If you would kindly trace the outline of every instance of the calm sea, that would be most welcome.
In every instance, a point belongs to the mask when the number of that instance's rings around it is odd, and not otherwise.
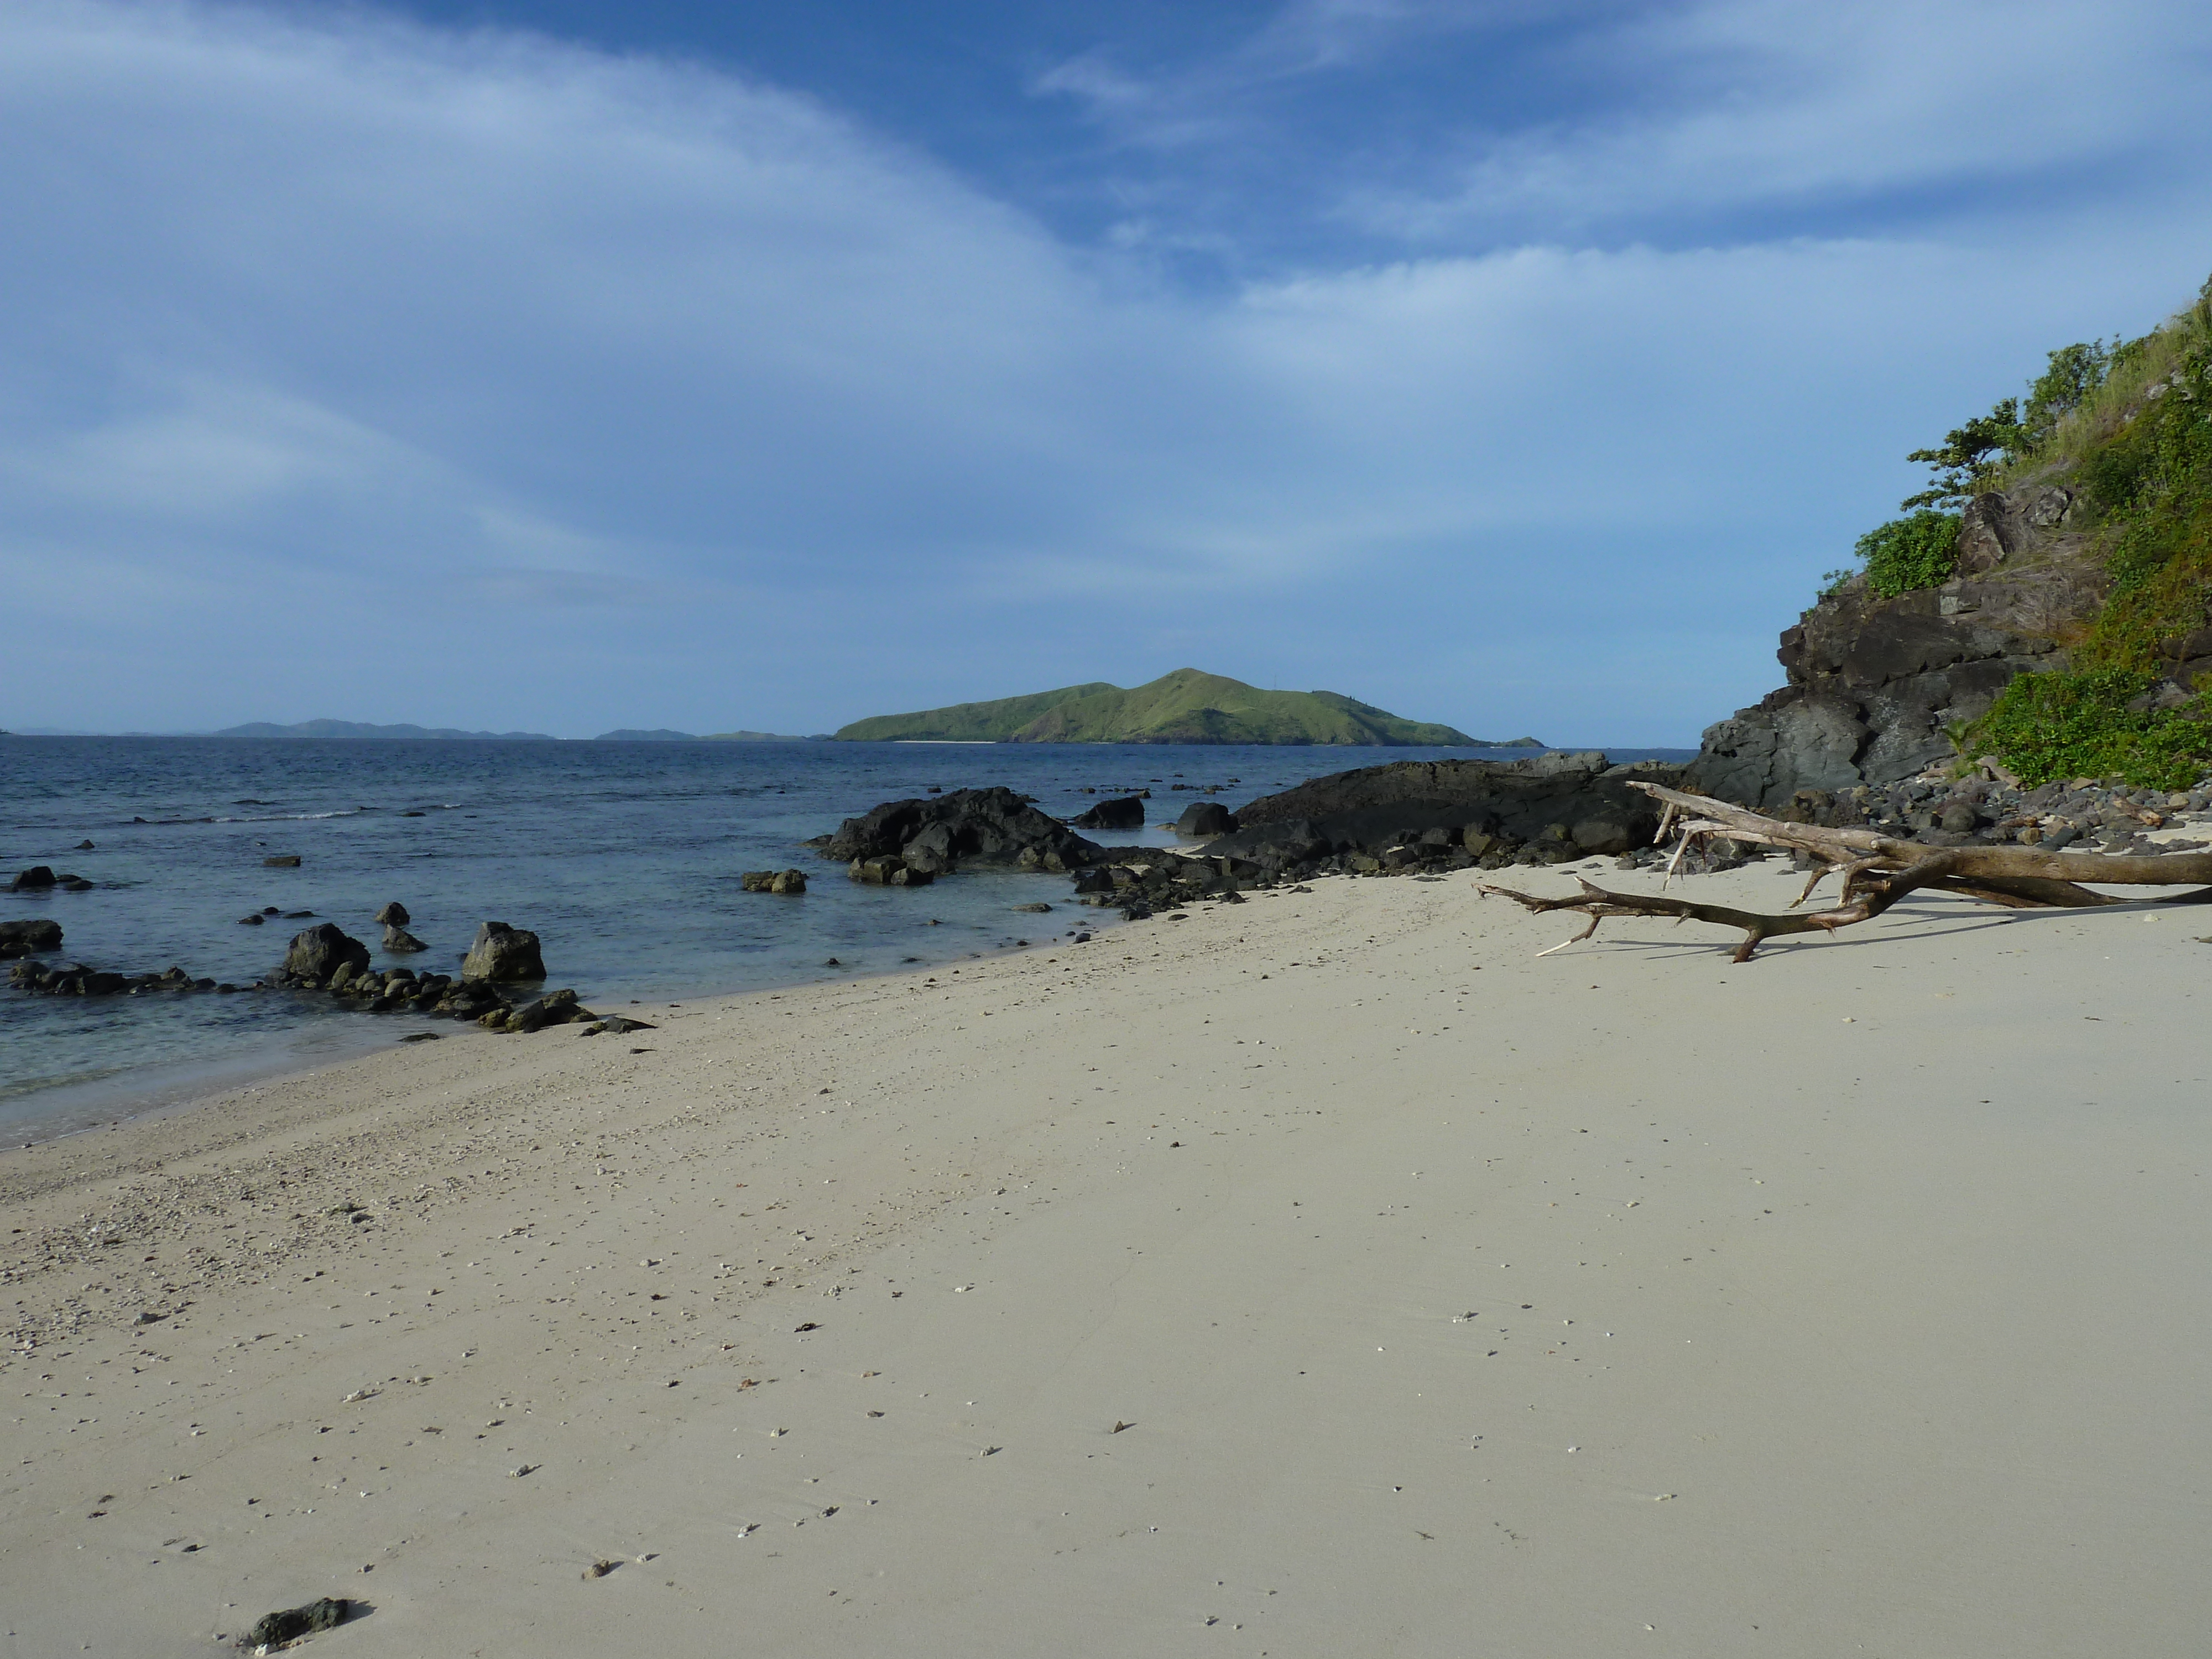
[[[453,971],[480,921],[495,918],[538,933],[553,987],[572,986],[594,1007],[797,983],[1050,944],[1111,914],[1072,906],[1065,878],[967,872],[916,890],[859,887],[798,843],[885,800],[970,786],[1006,785],[1069,817],[1105,793],[1149,787],[1155,816],[1170,822],[1192,797],[1169,787],[1220,785],[1227,805],[1349,766],[1496,751],[1267,747],[0,738],[0,878],[40,863],[96,884],[85,893],[0,894],[0,918],[51,916],[64,928],[64,949],[46,957],[131,973],[168,969],[245,984],[276,966],[302,920],[238,926],[247,912],[309,910],[376,946],[375,909],[398,899],[428,951],[375,963]],[[0,1135],[27,1140],[178,1103],[220,1086],[389,1044],[426,1024],[418,1017],[362,1015],[291,994],[44,999],[0,988]],[[800,898],[742,892],[744,870],[804,867],[814,885]],[[1164,825],[1107,840],[1171,844]],[[1056,907],[1047,915],[1017,914],[1012,906],[1042,900]],[[264,868],[264,857],[292,853],[299,868]],[[1688,752],[1622,750],[1616,760]]]

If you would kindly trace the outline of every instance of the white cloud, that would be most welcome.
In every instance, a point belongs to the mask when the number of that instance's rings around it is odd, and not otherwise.
[[[1352,192],[1347,212],[1374,227],[1426,239],[1577,227],[1928,191],[1945,218],[1972,218],[1992,185],[2045,177],[2044,187],[2079,188],[2085,173],[2111,191],[2100,170],[2125,166],[2136,183],[2200,173],[2212,126],[2206,70],[2212,58],[2212,12],[2157,0],[2123,0],[2092,8],[2058,0],[1929,5],[1872,0],[1842,7],[1820,0],[1706,0],[1682,8],[1654,9],[1595,27],[1559,52],[1553,71],[1628,94],[1570,118],[1467,134],[1468,161],[1449,189]]]
[[[1598,250],[1548,236],[1504,251],[1283,275],[1221,296],[1181,293],[1098,252],[1073,249],[945,169],[805,96],[699,68],[491,33],[448,35],[356,14],[313,26],[252,9],[20,0],[0,15],[0,544],[21,638],[1,725],[170,726],[313,715],[586,732],[621,724],[817,729],[870,711],[1096,677],[1138,679],[1180,663],[1339,690],[1457,724],[1627,740],[1679,738],[1771,684],[1771,639],[1816,576],[1908,481],[1895,456],[2033,368],[2033,347],[2147,321],[2194,286],[2203,193],[2153,222],[2126,198],[2060,220],[1988,219],[1967,231]],[[1563,201],[1685,191],[1728,143],[1659,145],[1640,185],[1632,147],[1599,137],[1555,146]],[[1405,8],[1333,6],[1290,17],[1289,64],[1424,20]],[[1640,663],[1675,654],[1701,665],[1623,708],[1598,659]],[[2135,130],[2132,107],[2065,149],[2101,155]]]

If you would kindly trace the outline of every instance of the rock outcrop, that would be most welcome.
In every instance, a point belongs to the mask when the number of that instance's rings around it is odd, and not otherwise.
[[[374,921],[387,927],[406,927],[411,921],[410,915],[404,904],[395,901],[386,904],[376,912]]]
[[[780,871],[761,871],[743,872],[740,878],[742,890],[749,892],[765,892],[779,895],[801,895],[806,891],[806,878],[803,872],[794,868]]]
[[[368,967],[370,954],[368,945],[348,935],[334,924],[324,922],[306,929],[292,938],[280,972],[300,979],[326,982],[343,967],[358,973]]]
[[[1512,762],[1462,760],[1397,763],[1333,775],[1255,801],[1238,811],[1238,830],[1202,848],[1204,854],[1298,865],[1335,854],[1403,864],[1452,860],[1453,854],[1492,867],[1528,855],[1527,861],[1564,862],[1598,854],[1622,854],[1650,842],[1660,811],[1649,798],[1626,787],[1631,777],[1671,783],[1680,769],[1651,763],[1612,767],[1601,752],[1550,753]]]
[[[1070,821],[1073,827],[1084,830],[1121,830],[1143,828],[1146,819],[1145,797],[1133,795],[1100,801]]]
[[[383,933],[382,947],[387,954],[402,954],[419,952],[428,948],[425,943],[398,924],[387,923]]]
[[[0,921],[0,959],[10,959],[40,951],[59,949],[63,941],[63,930],[58,923],[47,918]]]
[[[1212,840],[1237,830],[1239,820],[1224,807],[1212,802],[1194,803],[1185,809],[1177,820],[1175,828],[1178,835],[1191,840]]]
[[[1695,788],[1757,808],[1783,807],[1799,792],[1893,784],[1956,752],[1946,730],[1981,718],[2014,676],[2051,665],[2062,637],[2095,611],[2104,591],[2103,578],[2067,525],[2074,496],[2061,485],[2044,483],[1975,497],[1962,515],[1956,575],[1938,587],[1880,599],[1856,576],[1820,601],[1783,635],[1778,654],[1788,682],[1759,702],[1709,728],[1686,775]]]
[[[465,980],[498,982],[541,980],[547,976],[536,933],[517,929],[502,921],[486,921],[481,927],[463,963],[462,977]]]
[[[179,965],[161,973],[128,974],[95,969],[83,963],[70,963],[51,968],[33,961],[18,961],[9,972],[9,985],[33,994],[89,996],[133,994],[160,991],[235,993],[240,988],[209,978],[196,978]]]
[[[1002,787],[957,790],[944,795],[885,803],[860,817],[847,819],[834,834],[808,842],[823,856],[852,864],[887,859],[926,878],[950,872],[965,864],[1066,872],[1096,862],[1102,850],[1063,823],[1042,812],[1013,791]]]

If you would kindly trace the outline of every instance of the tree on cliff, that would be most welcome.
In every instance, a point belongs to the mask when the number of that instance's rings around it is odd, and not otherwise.
[[[1931,486],[1901,502],[1904,511],[1956,507],[1990,487],[2005,467],[2035,453],[2063,420],[2106,382],[2113,367],[2141,343],[2075,342],[2047,354],[2047,369],[2031,384],[2027,398],[2002,399],[1985,416],[1977,417],[1950,431],[1941,446],[1910,452],[1906,459],[1930,466]]]

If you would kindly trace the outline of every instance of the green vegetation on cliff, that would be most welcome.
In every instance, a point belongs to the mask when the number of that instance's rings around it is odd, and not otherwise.
[[[2192,307],[2137,340],[2079,343],[2052,352],[2025,400],[2009,398],[1910,458],[1931,467],[1931,486],[1903,503],[1911,515],[1877,527],[1856,544],[1868,589],[1883,599],[1941,586],[1954,575],[1961,516],[1948,509],[1989,492],[2059,483],[2075,494],[2066,527],[2103,594],[2087,613],[2055,625],[2051,636],[2063,648],[2050,672],[2017,676],[1960,740],[1973,754],[1994,753],[2030,785],[2069,776],[2119,776],[2134,786],[2184,788],[2212,770],[2212,676],[2200,666],[2212,653],[2212,280]],[[1831,573],[1837,586],[1857,573]]]
[[[1526,738],[1509,745],[1486,745],[1445,725],[1411,721],[1334,692],[1267,690],[1193,669],[1180,669],[1133,690],[1097,682],[1030,696],[856,721],[834,734],[842,740],[1333,744],[1410,746],[1542,746]]]

